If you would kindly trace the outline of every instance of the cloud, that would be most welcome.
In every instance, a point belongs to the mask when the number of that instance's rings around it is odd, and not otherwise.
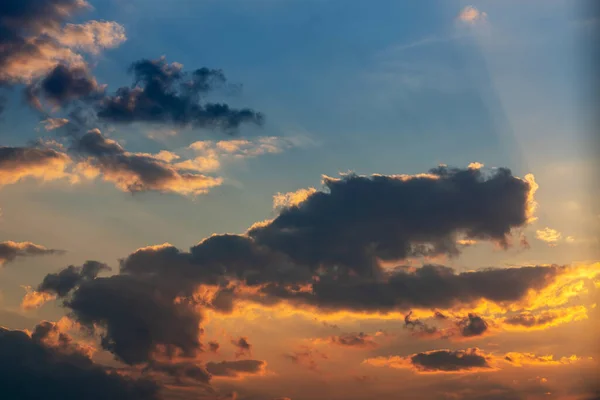
[[[559,359],[554,359],[554,355],[539,356],[532,353],[528,353],[510,352],[505,355],[504,360],[513,365],[518,367],[530,365],[531,366],[551,366],[566,365],[574,363],[580,360],[577,356],[563,357]]]
[[[169,354],[179,354],[186,357],[192,357],[202,350],[200,323],[203,315],[188,301],[179,300],[177,288],[167,286],[158,282],[154,282],[125,275],[118,275],[105,278],[97,278],[91,281],[82,283],[65,301],[65,306],[70,309],[74,320],[93,331],[102,328],[102,347],[112,353],[127,364],[139,364],[149,361],[162,352]]]
[[[556,241],[557,242],[561,239],[562,235],[559,231],[547,227],[539,231],[538,229],[536,232],[536,238],[547,243],[551,247],[556,245]]]
[[[296,191],[292,192],[284,193],[278,193],[273,196],[273,209],[279,209],[298,206],[306,200],[312,195],[313,195],[318,191],[314,188],[310,188],[306,189],[300,189]]]
[[[236,340],[231,340],[231,344],[233,344],[237,349],[236,353],[236,357],[240,357],[246,355],[251,355],[252,351],[252,345],[251,345],[246,337],[241,337]]]
[[[59,106],[67,104],[75,100],[84,100],[92,96],[101,96],[101,89],[95,79],[89,72],[86,67],[77,66],[72,67],[62,64],[58,64],[55,68],[42,78],[29,85],[27,89],[27,94],[29,102],[37,108],[43,110],[39,99],[44,99],[49,102],[52,106]]]
[[[44,148],[22,147],[0,147],[0,186],[17,183],[23,179],[31,177],[46,181],[61,179],[68,179],[72,180],[77,179],[67,169],[72,163],[71,158],[65,154],[51,149]]]
[[[176,384],[181,385],[193,384],[202,386],[210,391],[210,381],[212,377],[211,375],[204,366],[191,362],[160,362],[152,361],[143,369],[147,372],[160,373],[173,378]]]
[[[86,281],[94,280],[100,272],[112,270],[108,265],[95,261],[87,261],[81,266],[69,266],[59,272],[46,275],[42,282],[38,287],[36,291],[40,293],[46,293],[54,295],[58,297],[65,297],[76,287]]]
[[[209,341],[208,343],[209,349],[211,352],[216,353],[218,352],[220,348],[220,344],[218,342],[214,341]]]
[[[89,53],[95,54],[99,53],[102,49],[117,47],[127,39],[124,27],[116,22],[108,21],[98,21],[93,20],[80,24],[67,24],[59,31],[54,34],[54,38],[62,45],[69,48],[79,49]]]
[[[474,306],[483,300],[499,304],[524,301],[530,295],[551,285],[567,269],[555,266],[486,269],[458,273],[449,267],[429,264],[420,268],[400,267],[393,269],[378,268],[377,259],[400,258],[407,255],[406,249],[398,251],[396,245],[404,243],[440,242],[446,237],[452,238],[450,246],[455,245],[455,232],[480,239],[504,240],[513,225],[524,224],[529,185],[504,169],[484,178],[479,170],[452,170],[443,168],[426,177],[378,176],[369,178],[353,176],[328,182],[328,191],[315,192],[297,207],[283,209],[275,219],[249,231],[246,235],[214,235],[203,240],[186,252],[167,244],[142,248],[121,260],[119,275],[82,281],[64,297],[63,303],[75,321],[102,337],[101,346],[128,364],[139,364],[154,360],[161,354],[175,354],[182,357],[193,357],[204,350],[200,337],[204,308],[231,314],[240,302],[256,303],[267,307],[283,303],[298,309],[318,309],[324,312],[344,310],[385,312],[413,308],[448,308],[456,306]],[[123,154],[120,145],[94,134],[79,142],[79,151],[100,158]],[[329,240],[330,247],[320,244],[321,239]]]
[[[467,339],[482,336],[488,332],[488,323],[481,317],[473,313],[469,313],[466,317],[461,317],[447,316],[437,311],[434,314],[434,320],[446,324],[453,324],[447,328],[440,327],[424,322],[419,319],[412,319],[412,311],[405,316],[405,327],[410,328],[417,336],[429,338],[456,339]]]
[[[233,140],[211,141],[197,141],[188,146],[195,154],[193,158],[174,164],[178,169],[203,172],[214,172],[222,168],[223,164],[227,162],[231,162],[248,158],[252,158],[267,154],[277,154],[296,145],[293,139],[274,137],[261,137],[253,140],[245,140],[237,139]]]
[[[358,333],[348,333],[329,337],[327,340],[319,339],[312,340],[316,344],[323,343],[338,345],[343,347],[366,348],[374,348],[378,346],[376,342],[373,340],[373,336],[366,334],[363,331]]]
[[[260,375],[264,374],[267,363],[265,361],[257,360],[235,360],[237,361],[232,361],[210,362],[206,364],[207,371],[215,377],[239,378],[248,375]]]
[[[324,182],[327,191],[319,191],[310,196],[297,207],[285,209],[269,224],[251,230],[247,233],[258,242],[289,255],[296,263],[308,265],[336,264],[361,276],[375,276],[379,275],[378,260],[395,261],[418,255],[457,255],[456,235],[464,234],[467,239],[494,240],[507,247],[507,237],[512,229],[526,224],[526,204],[530,186],[526,181],[513,177],[509,170],[500,169],[487,177],[479,170],[468,169],[462,170],[440,167],[423,176],[390,176],[376,175],[369,177],[350,175],[337,179],[325,177]]]
[[[392,368],[409,368],[421,373],[433,373],[437,372],[448,373],[473,372],[480,372],[494,370],[490,363],[493,361],[493,356],[487,354],[476,348],[464,350],[438,350],[418,353],[407,357],[379,357],[367,359],[362,363],[380,367],[384,366]]]
[[[43,246],[28,242],[23,242],[5,241],[0,243],[0,266],[2,266],[13,261],[18,258],[22,257],[37,256],[59,254],[63,254],[65,250],[49,249]]]
[[[127,400],[146,400],[159,399],[158,388],[154,382],[144,379],[133,379],[120,374],[110,369],[94,363],[86,354],[78,351],[64,334],[58,346],[47,345],[46,339],[54,327],[39,325],[31,336],[24,332],[0,328],[0,376],[2,376],[2,395],[10,399],[31,400],[43,398],[59,398],[67,400],[117,398]]]
[[[487,13],[483,12],[472,6],[467,6],[462,9],[458,17],[459,20],[465,23],[472,24],[482,22],[487,20]]]
[[[153,155],[142,153],[131,153],[126,151],[115,141],[105,138],[99,130],[92,130],[75,140],[73,148],[81,157],[78,167],[79,173],[89,178],[93,178],[99,175],[106,181],[112,182],[120,190],[133,193],[148,191],[168,192],[186,195],[196,195],[205,193],[210,189],[223,183],[221,178],[186,172],[169,163],[177,157],[165,158],[166,152]]]
[[[585,306],[575,306],[571,307],[567,307],[542,311],[537,313],[526,311],[502,319],[505,329],[526,330],[539,330],[569,322],[583,320],[588,318],[587,310]]]
[[[44,129],[48,131],[51,131],[62,127],[69,123],[69,120],[65,118],[48,118],[42,121],[44,125]]]
[[[6,0],[0,7],[0,81],[4,84],[29,83],[44,76],[59,64],[64,64],[73,67],[85,68],[86,63],[82,55],[77,50],[97,54],[101,48],[115,47],[125,39],[124,28],[113,22],[89,21],[81,25],[65,24],[81,11],[91,8],[84,0],[50,0],[42,2],[34,0]]]
[[[182,65],[177,63],[168,64],[163,58],[155,60],[141,60],[132,64],[130,69],[134,76],[134,87],[120,87],[115,94],[106,96],[98,106],[98,117],[102,120],[115,123],[126,123],[140,122],[211,128],[220,128],[232,133],[243,123],[263,124],[264,115],[248,108],[232,109],[227,104],[204,102],[204,96],[227,83],[222,70],[200,68],[189,73],[182,71]]]
[[[293,363],[304,367],[310,370],[315,372],[319,370],[319,366],[316,358],[328,360],[328,356],[318,350],[309,347],[303,346],[302,349],[283,355],[283,357],[289,360]]]
[[[482,336],[488,329],[488,323],[481,317],[471,313],[469,313],[467,317],[461,320],[458,324],[459,329],[462,336],[467,337]]]

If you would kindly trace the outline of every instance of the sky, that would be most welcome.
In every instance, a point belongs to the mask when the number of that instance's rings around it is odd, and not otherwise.
[[[598,399],[600,245],[596,143],[590,133],[597,126],[591,47],[598,29],[598,15],[582,1],[492,1],[425,0],[420,2],[333,0],[5,0],[0,5],[0,393],[3,399],[243,400],[486,399]]]

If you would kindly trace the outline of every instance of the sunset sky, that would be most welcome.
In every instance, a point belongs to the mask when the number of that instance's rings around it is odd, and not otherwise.
[[[590,136],[598,103],[591,93],[589,45],[597,40],[599,17],[580,0],[387,1],[322,0],[2,0],[0,8],[0,399],[239,400],[364,400],[368,399],[465,400],[599,400],[600,261],[597,150]]]

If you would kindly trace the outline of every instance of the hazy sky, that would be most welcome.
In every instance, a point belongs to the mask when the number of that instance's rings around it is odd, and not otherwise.
[[[588,135],[591,125],[584,56],[599,21],[577,1],[483,1],[225,0],[7,0],[0,5],[0,322],[0,387],[10,399],[246,399],[250,400],[469,399],[596,399],[600,280],[597,185],[591,185],[597,160]]]

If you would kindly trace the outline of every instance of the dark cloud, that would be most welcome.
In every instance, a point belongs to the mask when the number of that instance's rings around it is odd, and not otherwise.
[[[214,376],[219,377],[226,377],[235,378],[244,375],[250,375],[259,374],[263,372],[266,365],[265,361],[257,360],[237,360],[234,361],[210,362],[206,364],[207,371]]]
[[[458,325],[461,335],[465,337],[470,337],[483,335],[488,329],[488,325],[486,321],[482,318],[474,314],[469,313],[467,317],[459,321]]]
[[[513,176],[509,169],[499,169],[487,176],[480,170],[438,167],[425,176],[405,177],[376,175],[369,177],[349,175],[340,179],[326,178],[324,182],[327,191],[314,193],[297,206],[286,208],[270,223],[252,229],[247,233],[258,243],[286,254],[300,265],[308,265],[315,269],[320,265],[337,266],[364,277],[377,277],[381,275],[379,260],[395,261],[418,255],[457,255],[459,251],[456,244],[459,233],[469,239],[495,241],[506,246],[512,228],[523,226],[527,219],[527,196],[530,190],[530,183]]]
[[[434,319],[443,323],[452,321],[453,326],[444,328],[429,324],[419,319],[412,319],[412,311],[405,316],[405,327],[410,329],[419,336],[426,337],[435,337],[443,339],[448,339],[456,335],[465,338],[469,338],[483,335],[488,329],[488,323],[481,317],[471,313],[466,317],[462,318],[456,318],[447,316],[437,311],[434,314]]]
[[[110,271],[111,269],[108,265],[95,261],[87,261],[81,266],[69,266],[59,272],[46,275],[41,284],[38,286],[37,291],[45,293],[54,294],[59,297],[65,297],[74,289],[82,283],[88,281],[95,279],[100,272],[105,271]]]
[[[349,309],[363,311],[387,311],[395,309],[426,308],[450,308],[460,304],[469,305],[483,299],[498,303],[503,302],[514,302],[523,299],[530,289],[539,290],[547,286],[564,269],[554,266],[540,266],[515,268],[483,269],[475,271],[456,273],[452,268],[436,265],[426,265],[413,270],[407,268],[397,269],[382,281],[354,279],[343,280],[323,279],[313,283],[311,291],[294,292],[287,290],[269,291],[269,293],[296,303],[310,304],[325,309]]]
[[[251,355],[252,349],[252,345],[247,341],[249,340],[245,337],[241,337],[235,340],[231,340],[231,343],[237,348],[236,353],[236,357],[240,357],[246,355]]]
[[[66,400],[97,399],[149,400],[158,399],[158,387],[150,380],[134,380],[95,363],[84,354],[76,351],[65,351],[64,346],[49,346],[44,340],[52,328],[42,327],[36,329],[31,337],[24,332],[0,328],[0,385],[3,399],[12,400],[62,399]]]
[[[105,97],[99,105],[98,116],[101,120],[117,123],[127,123],[140,122],[170,124],[181,126],[191,125],[197,127],[216,127],[231,131],[246,123],[262,124],[264,118],[262,114],[248,108],[234,109],[225,104],[205,102],[203,96],[225,83],[225,77],[222,71],[204,68],[198,69],[190,73],[184,72],[179,64],[169,64],[163,59],[156,60],[141,60],[133,63],[130,69],[134,76],[134,88],[124,87],[119,88],[114,95]]]
[[[83,282],[65,302],[75,320],[91,330],[96,326],[103,328],[101,346],[116,355],[122,361],[129,364],[138,364],[152,360],[157,353],[171,355],[192,356],[203,349],[199,339],[202,332],[200,327],[201,315],[192,304],[186,301],[178,301],[178,288],[166,287],[162,282],[140,279],[124,274]]]
[[[509,170],[501,169],[486,178],[480,170],[459,170],[439,168],[431,175],[414,177],[376,176],[370,178],[351,176],[338,180],[326,179],[327,191],[314,193],[297,206],[284,208],[274,220],[259,224],[249,230],[248,235],[215,235],[202,241],[188,252],[183,252],[172,246],[165,246],[140,249],[121,261],[121,272],[144,276],[159,276],[166,280],[178,280],[182,286],[193,287],[200,284],[227,285],[230,280],[242,281],[246,285],[262,285],[260,295],[248,299],[264,302],[288,301],[312,305],[326,309],[386,310],[416,307],[446,308],[461,303],[473,303],[481,299],[497,302],[520,300],[529,290],[544,288],[561,270],[557,267],[535,267],[500,269],[487,269],[457,274],[449,267],[429,265],[416,269],[401,266],[391,271],[380,268],[380,260],[398,260],[418,254],[456,253],[456,235],[495,240],[505,244],[511,228],[525,224],[528,203],[529,183],[511,175]],[[233,298],[241,293],[228,287],[217,294],[220,304],[214,304],[215,308],[230,312]]]
[[[429,336],[438,335],[442,332],[435,326],[429,325],[419,319],[413,319],[412,316],[413,312],[411,310],[404,318],[404,327],[410,329],[415,332],[421,335],[425,336]]]
[[[6,241],[4,242],[0,242],[0,266],[12,262],[17,258],[21,257],[36,256],[58,254],[63,254],[65,250],[49,249],[43,246],[28,242],[22,242]],[[1,155],[1,148],[0,153]]]
[[[410,356],[410,361],[413,367],[422,372],[455,372],[473,370],[487,369],[491,368],[489,362],[489,357],[484,354],[477,348],[453,351],[447,350],[441,350],[419,353]]]
[[[50,73],[27,88],[27,96],[31,104],[35,105],[39,104],[39,99],[43,98],[55,106],[65,105],[75,100],[85,100],[95,96],[96,97],[101,96],[101,92],[95,79],[85,67],[72,67],[62,64],[58,64]]]
[[[213,341],[209,341],[208,343],[209,351],[214,352],[212,353],[217,353],[220,347],[220,344],[217,342]]]

